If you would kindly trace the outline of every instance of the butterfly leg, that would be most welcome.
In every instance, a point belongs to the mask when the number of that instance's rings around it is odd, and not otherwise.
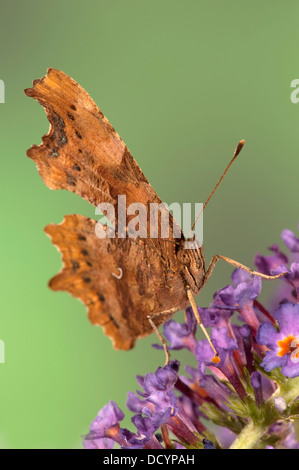
[[[227,257],[220,255],[215,255],[212,259],[208,268],[205,276],[203,285],[205,285],[209,279],[217,262],[221,259],[227,262],[237,268],[243,269],[244,270],[252,275],[256,275],[262,278],[269,280],[277,279],[281,277],[287,273],[280,273],[282,274],[272,276],[257,272],[238,262]],[[201,328],[203,332],[208,340],[211,347],[216,357],[218,357],[218,354],[206,329],[202,323],[201,319],[196,306],[195,300],[190,288],[187,286],[186,292],[192,309],[198,324]]]
[[[163,347],[165,353],[166,359],[165,364],[168,364],[170,360],[170,355],[169,351],[167,347],[166,341],[165,339],[159,331],[153,320],[154,318],[175,313],[178,310],[175,308],[164,311],[156,313],[149,315],[147,315],[148,320],[150,324],[160,341]]]
[[[197,308],[194,297],[189,286],[187,286],[186,291],[191,307],[198,324],[201,328],[209,343],[215,355],[215,357],[219,357],[216,349],[204,325],[203,324],[199,314]]]
[[[243,269],[244,270],[252,275],[255,275],[260,277],[264,279],[271,280],[277,279],[281,277],[287,273],[282,273],[274,276],[268,275],[255,271],[240,263],[227,257],[225,257],[221,255],[215,255],[212,259],[209,266],[204,279],[204,286],[210,277],[217,262],[221,259],[232,265],[237,268]]]

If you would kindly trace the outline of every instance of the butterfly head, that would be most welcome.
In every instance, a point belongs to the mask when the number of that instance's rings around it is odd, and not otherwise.
[[[185,248],[185,242],[180,246],[177,251],[177,257],[179,268],[184,279],[187,285],[191,287],[191,288],[196,294],[201,287],[203,283],[205,274],[205,265],[202,247],[194,249]]]

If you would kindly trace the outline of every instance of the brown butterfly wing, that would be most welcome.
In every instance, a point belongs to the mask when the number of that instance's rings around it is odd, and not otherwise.
[[[132,347],[136,338],[152,332],[146,315],[171,309],[178,310],[186,305],[186,296],[182,279],[177,273],[176,245],[172,235],[172,218],[169,213],[170,223],[169,241],[160,238],[139,240],[127,239],[98,239],[95,234],[95,221],[77,215],[67,216],[62,224],[48,226],[46,230],[63,255],[64,269],[50,281],[50,287],[55,290],[64,290],[81,299],[86,304],[91,322],[104,326],[105,331],[113,340],[116,348],[127,349]],[[160,204],[160,200],[148,182],[124,143],[84,89],[64,73],[50,68],[46,76],[33,82],[33,87],[24,91],[27,95],[36,99],[44,106],[50,123],[50,131],[43,137],[41,146],[33,145],[26,154],[36,162],[40,174],[50,189],[66,189],[76,193],[96,206],[102,202],[110,202],[117,209],[117,195],[126,195],[126,205],[141,201],[146,207],[153,202]],[[123,270],[123,279],[116,279],[112,274],[118,274],[118,267]],[[167,317],[157,317],[155,323],[161,324]],[[80,237],[80,231],[84,232],[86,240]],[[101,301],[101,295],[106,299]]]
[[[85,90],[77,83],[63,72],[53,69],[49,69],[47,75],[41,79],[33,81],[33,88],[25,90],[26,95],[35,98],[45,108],[50,124],[49,133],[43,137],[43,143],[39,146],[34,145],[27,151],[27,155],[36,162],[39,171],[47,186],[52,189],[66,189],[76,193],[91,203],[95,206],[104,201],[116,204],[118,194],[126,195],[128,205],[134,202],[161,202],[143,174],[124,143]]]
[[[84,302],[88,309],[90,321],[94,324],[101,325],[108,336],[112,338],[116,349],[128,349],[134,346],[136,338],[149,334],[152,330],[147,318],[148,314],[173,308],[173,299],[180,303],[177,293],[183,287],[180,278],[166,275],[156,250],[146,241],[128,238],[124,239],[112,238],[98,239],[95,234],[96,221],[80,215],[68,215],[60,225],[49,224],[44,231],[51,237],[53,243],[61,251],[64,265],[62,271],[50,280],[50,287],[54,290],[60,290],[67,291]],[[167,317],[160,316],[154,321],[158,325],[165,321]]]

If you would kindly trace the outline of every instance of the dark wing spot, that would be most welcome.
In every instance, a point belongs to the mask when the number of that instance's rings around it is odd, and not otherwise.
[[[68,142],[64,129],[65,127],[65,123],[63,119],[57,112],[53,111],[53,113],[51,117],[51,124],[53,124],[54,129],[51,138],[53,141],[57,139],[58,146],[60,146],[60,147],[64,145]]]
[[[88,256],[88,251],[84,249],[82,251],[81,249],[81,253],[85,256]]]
[[[56,112],[59,127],[62,129],[65,127],[65,123],[62,117],[57,113]]]
[[[78,149],[78,152],[82,154],[82,150],[80,149]]]
[[[105,298],[103,294],[101,293],[99,293],[97,294],[99,299],[101,302],[105,302]]]
[[[71,260],[72,265],[74,270],[77,270],[80,266],[80,265],[77,261],[73,260]]]
[[[64,132],[65,131],[61,131],[61,133],[60,137],[58,141],[58,145],[61,147],[66,144],[67,144],[68,140]]]
[[[85,242],[86,238],[84,235],[79,234],[78,237],[79,240],[84,240]]]
[[[71,105],[70,108],[75,111],[76,111],[76,106],[75,105]]]
[[[90,267],[92,267],[92,263],[90,261],[86,261],[86,264]]]
[[[59,156],[58,148],[57,147],[53,147],[53,150],[49,152],[49,155],[56,158]]]
[[[67,175],[67,183],[72,186],[76,186],[76,180],[72,175],[68,174]]]
[[[85,284],[86,283],[90,283],[91,282],[91,278],[86,276],[83,276],[82,278]]]
[[[119,329],[119,325],[118,324],[112,316],[113,315],[109,314],[109,317],[112,322],[115,326],[115,327]]]
[[[71,113],[69,113],[67,114],[70,119],[74,121],[75,118],[74,117]]]
[[[76,163],[73,167],[73,169],[77,171],[81,171],[81,170],[80,166]]]
[[[82,137],[80,133],[76,130],[75,131],[75,132],[78,138],[81,139],[82,139]]]

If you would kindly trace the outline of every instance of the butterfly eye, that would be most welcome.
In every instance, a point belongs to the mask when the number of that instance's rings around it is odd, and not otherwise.
[[[177,254],[177,257],[180,263],[185,265],[189,265],[190,263],[190,258],[186,250],[179,250]]]

